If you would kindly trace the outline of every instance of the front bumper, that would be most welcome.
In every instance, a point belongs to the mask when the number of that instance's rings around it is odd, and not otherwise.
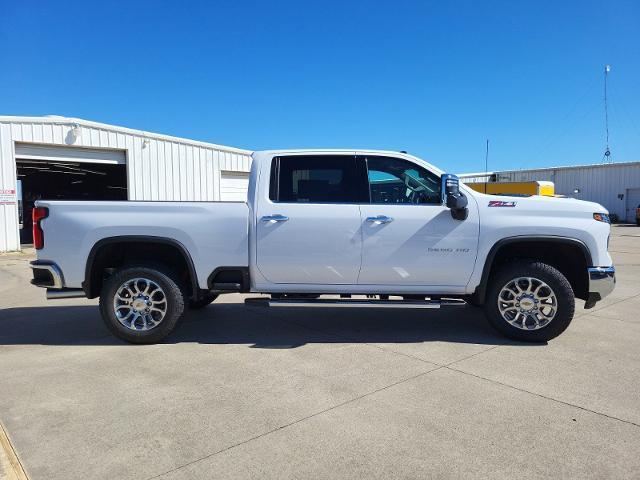
[[[601,300],[612,292],[615,286],[616,281],[615,276],[615,269],[612,265],[608,267],[588,267],[589,283],[589,296],[584,308],[590,308],[594,306],[596,302]]]

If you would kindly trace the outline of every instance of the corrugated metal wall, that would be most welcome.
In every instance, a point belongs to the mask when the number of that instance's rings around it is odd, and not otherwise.
[[[554,181],[556,194],[599,203],[608,209],[610,213],[617,215],[620,220],[627,218],[627,203],[628,189],[640,189],[640,161],[626,163],[594,165],[574,167],[563,167],[542,169],[495,172],[496,177],[502,182],[539,181]],[[461,179],[468,183],[486,181],[486,174],[461,174]],[[579,193],[573,193],[577,189]]]
[[[11,139],[11,125],[0,123],[0,190],[16,190],[16,169],[14,157],[14,145]],[[17,204],[0,204],[0,252],[10,250],[16,250],[19,246],[18,215]]]
[[[640,188],[640,162],[623,164],[612,164],[580,167],[576,168],[566,168],[505,172],[500,172],[501,178],[508,176],[510,181],[548,180],[554,182],[556,194],[564,195],[578,199],[592,201],[603,205],[610,213],[615,214],[623,221],[626,217],[626,198],[628,189]],[[577,188],[580,193],[573,193]]]
[[[124,150],[127,158],[128,194],[130,200],[209,201],[219,200],[220,170],[249,172],[251,163],[250,151],[199,142],[68,118],[50,118],[0,117],[0,189],[16,189],[15,142]],[[17,207],[13,205],[0,205],[0,251],[19,249],[19,240],[17,226]],[[71,133],[74,124],[79,124],[80,134],[75,138]]]

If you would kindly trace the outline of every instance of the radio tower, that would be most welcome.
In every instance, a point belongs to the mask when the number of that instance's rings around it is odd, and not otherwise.
[[[604,96],[605,118],[606,142],[606,148],[603,157],[603,163],[612,163],[613,159],[612,160],[609,144],[609,137],[608,114],[608,108],[607,87],[608,75],[611,70],[611,66],[607,64],[604,68]]]

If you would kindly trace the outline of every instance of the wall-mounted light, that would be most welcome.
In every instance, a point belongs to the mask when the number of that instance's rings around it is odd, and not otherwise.
[[[143,140],[142,147],[144,149],[148,147],[146,146],[148,146],[150,142],[148,138],[144,138]]]
[[[573,194],[578,194],[582,191],[578,188],[576,188],[573,190]]]
[[[73,138],[74,142],[81,137],[81,129],[79,124],[75,123],[76,124],[72,124],[71,128],[71,132],[70,132]]]

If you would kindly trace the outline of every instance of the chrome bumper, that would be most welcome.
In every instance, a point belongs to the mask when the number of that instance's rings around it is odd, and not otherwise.
[[[589,281],[589,294],[595,294],[594,297],[600,297],[596,300],[601,300],[612,292],[615,286],[616,281],[615,278],[615,268],[612,266],[608,267],[588,267]]]
[[[33,272],[33,278],[30,283],[39,287],[58,289],[62,289],[64,286],[62,273],[58,266],[52,263],[41,263],[38,261],[34,261],[29,264]]]
[[[85,297],[85,292],[81,289],[65,288],[63,275],[59,267],[53,263],[45,263],[36,260],[30,263],[33,274],[32,284],[36,286],[46,288],[46,299],[76,298]]]

